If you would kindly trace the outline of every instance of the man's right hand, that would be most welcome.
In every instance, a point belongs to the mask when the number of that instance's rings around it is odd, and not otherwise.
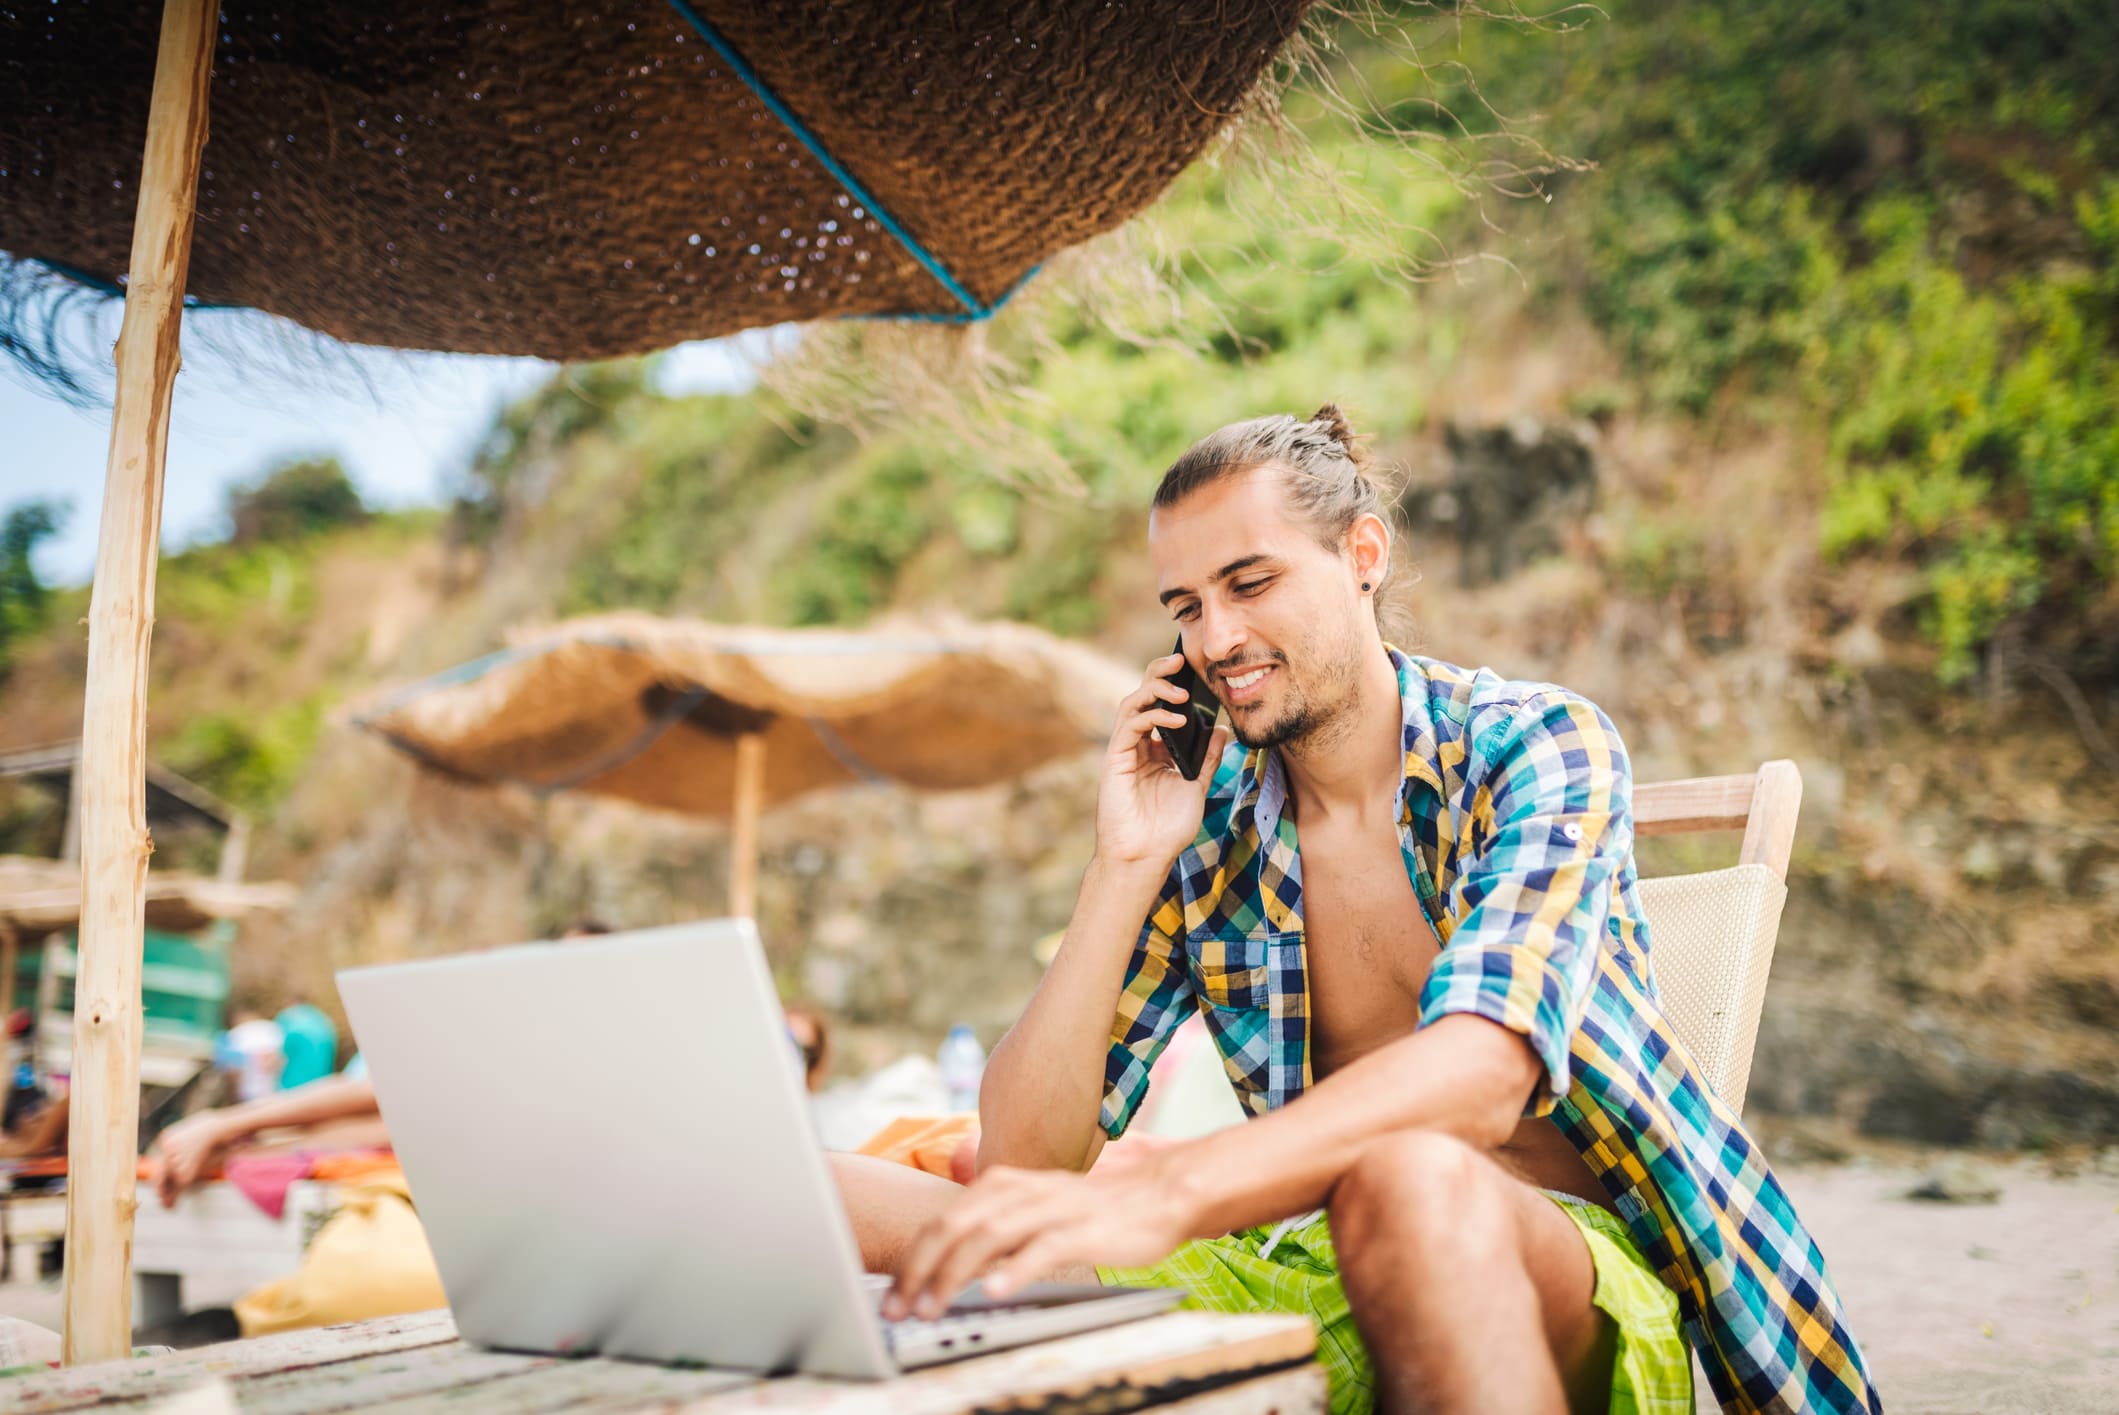
[[[1188,719],[1170,705],[1186,703],[1188,694],[1169,679],[1184,661],[1176,652],[1150,662],[1143,683],[1122,701],[1100,782],[1097,815],[1097,855],[1115,865],[1150,867],[1163,872],[1198,832],[1214,767],[1231,736],[1225,725],[1215,728],[1198,780],[1186,780],[1154,728],[1182,728]]]

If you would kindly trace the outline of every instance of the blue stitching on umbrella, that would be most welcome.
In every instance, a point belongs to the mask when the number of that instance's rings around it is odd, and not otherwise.
[[[506,778],[524,784],[536,795],[545,796],[574,788],[595,777],[614,771],[641,756],[710,695],[710,690],[701,685],[696,685],[667,705],[633,740],[550,781],[538,782],[519,777]]]
[[[875,768],[859,755],[830,724],[821,718],[812,716],[804,719],[830,754],[844,766],[864,780],[872,783],[885,782],[891,778]]]
[[[724,37],[686,0],[669,0],[672,5],[717,52],[739,78],[782,124],[816,157],[830,175],[966,308],[963,315],[915,314],[895,317],[944,322],[964,322],[989,318],[1036,270],[1029,272],[992,305],[979,301],[953,277],[944,265],[896,221],[835,158]]]

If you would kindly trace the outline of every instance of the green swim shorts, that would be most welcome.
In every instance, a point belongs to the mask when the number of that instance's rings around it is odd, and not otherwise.
[[[1188,1243],[1162,1262],[1147,1267],[1098,1269],[1105,1284],[1185,1288],[1193,1295],[1186,1306],[1229,1312],[1274,1311],[1308,1315],[1318,1330],[1318,1359],[1328,1374],[1331,1415],[1367,1415],[1375,1401],[1375,1369],[1355,1325],[1339,1278],[1326,1216],[1319,1214],[1296,1223],[1274,1239],[1275,1228],[1258,1227],[1221,1238]],[[1612,1318],[1618,1331],[1609,1408],[1613,1415],[1693,1415],[1692,1362],[1675,1299],[1639,1252],[1621,1221],[1600,1207],[1564,1196],[1552,1195],[1586,1239],[1596,1271],[1595,1304]]]

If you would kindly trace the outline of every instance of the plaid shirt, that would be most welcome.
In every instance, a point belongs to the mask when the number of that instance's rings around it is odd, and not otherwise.
[[[1598,1177],[1643,1254],[1677,1296],[1717,1397],[1728,1411],[1881,1410],[1817,1248],[1739,1117],[1715,1094],[1665,1020],[1653,978],[1632,853],[1631,769],[1615,728],[1596,706],[1553,685],[1518,683],[1393,651],[1403,706],[1402,858],[1440,947],[1418,1000],[1417,1027],[1458,1012],[1483,1016],[1527,1038],[1544,1067],[1526,1114],[1551,1117]],[[1196,1005],[1205,1017],[1239,1097],[1255,1116],[1298,1099],[1311,1080],[1300,861],[1278,754],[1231,745],[1213,778],[1200,834],[1177,860],[1128,966],[1108,1058],[1102,1126],[1116,1138],[1147,1091],[1149,1068],[1172,1031]]]

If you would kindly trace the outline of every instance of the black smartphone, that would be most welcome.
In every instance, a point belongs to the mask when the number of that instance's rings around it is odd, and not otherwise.
[[[1196,780],[1205,762],[1220,705],[1205,681],[1185,660],[1168,680],[1188,692],[1188,702],[1181,704],[1164,702],[1164,706],[1185,716],[1188,724],[1181,728],[1156,727],[1156,731],[1171,753],[1177,767],[1187,780]],[[1181,637],[1172,652],[1183,655],[1183,642]]]

